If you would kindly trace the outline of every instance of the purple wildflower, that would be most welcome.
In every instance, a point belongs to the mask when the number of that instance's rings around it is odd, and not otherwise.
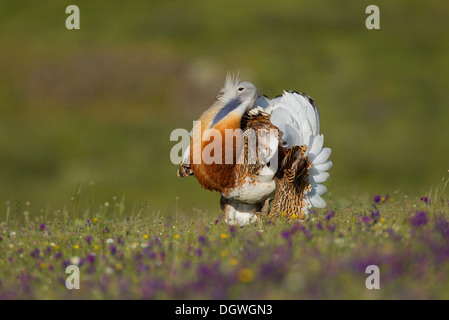
[[[197,248],[195,251],[195,255],[199,257],[202,256],[202,249],[201,248]]]
[[[198,238],[198,242],[202,244],[205,244],[206,242],[206,238],[204,236],[200,235]]]
[[[198,266],[197,272],[200,277],[210,277],[216,274],[216,269],[212,266],[211,266],[204,264],[202,264]]]
[[[427,224],[429,220],[426,213],[422,211],[420,211],[410,218],[410,220],[411,224],[415,227],[417,227],[422,226]]]
[[[377,212],[371,212],[371,218],[375,219],[376,221],[380,216],[380,215],[379,211],[375,211]]]
[[[335,215],[335,211],[332,210],[331,212],[326,215],[325,219],[328,221],[330,221]]]
[[[86,258],[87,261],[91,264],[93,264],[95,261],[95,254],[89,253]]]
[[[115,245],[111,245],[110,248],[109,248],[112,255],[115,255],[117,250]]]
[[[374,201],[376,204],[380,202],[381,200],[381,196],[379,195],[375,195],[374,197]]]
[[[72,264],[70,261],[71,260],[64,260],[62,263],[63,268],[66,268]]]
[[[141,252],[137,252],[135,256],[132,258],[136,261],[141,261],[143,257],[142,253]]]
[[[430,200],[426,195],[424,198],[423,196],[420,200],[426,203],[427,205],[430,201]]]
[[[78,263],[78,267],[82,267],[80,266],[84,265],[85,261],[84,259],[80,259],[80,261]]]
[[[295,223],[291,229],[290,231],[292,235],[293,234],[300,230],[304,231],[306,228],[302,224],[296,223]]]
[[[150,252],[149,254],[149,258],[152,260],[156,259],[157,257],[157,256],[156,252]]]
[[[86,235],[86,241],[89,243],[87,244],[91,244],[92,238],[91,234],[90,236],[89,234],[87,237]]]
[[[30,253],[31,257],[36,258],[39,256],[40,252],[41,251],[37,248]]]
[[[287,269],[286,264],[281,262],[281,263],[275,265],[271,263],[265,263],[261,265],[259,273],[260,277],[264,279],[271,279],[275,281],[281,281],[285,276]]]
[[[139,262],[137,270],[139,271],[137,272],[145,272],[149,270],[149,266],[141,262]]]
[[[316,228],[319,230],[323,230],[323,226],[322,226],[321,222],[319,222],[316,224]]]
[[[449,239],[449,221],[441,217],[440,217],[436,219],[436,225],[435,223],[436,230],[437,230],[445,237]]]
[[[366,216],[364,216],[363,215],[362,220],[364,224],[369,224],[371,222],[371,218]]]
[[[304,234],[307,240],[311,240],[313,237],[309,230],[306,228],[303,229],[303,234]]]
[[[40,226],[40,230],[42,231],[45,230],[45,225],[43,222]]]
[[[285,239],[289,239],[290,237],[290,232],[289,232],[285,230],[281,232],[281,237]]]

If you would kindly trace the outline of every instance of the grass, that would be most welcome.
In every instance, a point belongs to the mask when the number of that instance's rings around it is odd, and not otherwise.
[[[233,227],[225,224],[220,213],[197,212],[189,215],[177,214],[170,217],[160,216],[144,205],[137,211],[129,212],[118,199],[96,206],[92,204],[82,209],[76,206],[78,199],[74,197],[72,207],[51,213],[42,211],[34,218],[30,218],[31,204],[27,202],[21,210],[7,202],[6,220],[0,224],[0,299],[263,299],[449,299],[449,202],[445,189],[448,178],[429,197],[413,198],[402,195],[376,195],[369,201],[351,206],[313,211],[308,221],[287,223],[284,219],[274,224],[269,221],[262,221],[246,227]],[[67,265],[78,265],[80,270],[80,290],[68,290],[65,285]],[[380,290],[368,290],[365,286],[368,265],[377,265],[380,270]]]

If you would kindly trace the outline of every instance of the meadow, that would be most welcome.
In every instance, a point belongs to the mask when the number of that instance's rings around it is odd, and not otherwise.
[[[8,203],[6,222],[0,223],[0,299],[285,299],[449,299],[449,200],[442,197],[449,181],[447,178],[434,192],[419,199],[386,195],[374,195],[372,201],[333,210],[313,211],[309,220],[288,222],[283,218],[275,223],[267,219],[246,227],[235,227],[227,225],[220,214],[212,215],[198,212],[190,216],[175,213],[172,217],[159,216],[144,206],[137,212],[130,212],[118,201],[81,209],[77,208],[75,196],[73,207],[51,213],[45,212],[33,219],[28,216],[33,205],[26,204],[24,215],[16,216]],[[379,288],[370,290],[366,287],[367,266],[379,267]],[[79,266],[79,289],[67,289],[66,281],[70,274],[65,268],[72,265]]]
[[[222,2],[79,0],[81,29],[68,31],[65,26],[67,1],[0,1],[0,298],[64,299],[147,298],[263,298],[286,299],[311,298],[448,298],[448,194],[447,190],[449,106],[447,96],[449,77],[449,3],[445,1],[377,0],[381,15],[380,30],[365,29],[365,2],[316,0]],[[177,128],[191,129],[192,122],[212,103],[228,72],[240,73],[240,79],[254,83],[260,92],[273,98],[285,89],[308,93],[319,104],[324,145],[332,150],[326,209],[314,211],[307,222],[290,224],[265,221],[243,228],[227,227],[219,210],[219,195],[202,189],[195,180],[176,177],[177,165],[170,162],[170,133]],[[69,264],[79,264],[81,275],[81,290],[65,289],[65,267]],[[365,267],[377,263],[381,274],[381,290],[367,290]]]

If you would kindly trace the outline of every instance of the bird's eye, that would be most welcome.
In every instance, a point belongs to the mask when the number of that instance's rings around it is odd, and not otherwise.
[[[242,87],[239,87],[238,90],[240,92],[244,90],[246,88]]]

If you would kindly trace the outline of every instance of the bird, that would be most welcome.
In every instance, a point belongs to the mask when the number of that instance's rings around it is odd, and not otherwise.
[[[306,94],[293,91],[283,91],[283,94],[271,99],[264,95],[259,95],[256,87],[248,82],[240,82],[238,77],[228,74],[223,87],[211,107],[206,110],[194,124],[190,144],[183,153],[183,159],[178,170],[178,176],[183,177],[194,176],[203,188],[221,193],[220,206],[225,215],[225,221],[231,225],[245,225],[264,219],[275,221],[283,217],[290,221],[296,219],[303,220],[307,219],[311,207],[324,208],[327,203],[320,197],[328,191],[323,184],[329,177],[328,171],[333,165],[329,159],[331,148],[323,148],[324,137],[320,132],[320,116],[318,108],[313,99]]]

